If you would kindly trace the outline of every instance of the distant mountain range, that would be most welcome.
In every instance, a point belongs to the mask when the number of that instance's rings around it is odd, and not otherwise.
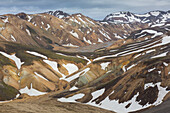
[[[143,14],[136,14],[129,12],[123,12],[113,13],[108,15],[104,18],[103,22],[114,23],[116,24],[121,23],[135,23],[133,22],[148,23],[153,24],[165,22],[170,21],[170,10],[166,12],[167,11],[162,11],[156,10],[158,11],[153,11]]]
[[[170,10],[168,11],[161,11],[157,10],[155,11],[151,11],[147,13],[143,14],[137,14],[129,12],[122,12],[112,13],[108,15],[102,20],[100,21],[105,22],[117,24],[130,23],[138,22],[143,23],[148,23],[153,24],[165,22],[170,21]],[[51,11],[47,12],[49,14],[55,16],[59,18],[61,18],[70,16],[69,14],[59,10],[55,11]]]

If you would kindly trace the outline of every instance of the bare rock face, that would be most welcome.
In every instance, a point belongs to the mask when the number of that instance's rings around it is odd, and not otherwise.
[[[139,95],[136,100],[139,101],[140,101],[139,104],[144,105],[148,103],[148,104],[152,104],[156,101],[158,97],[158,93],[159,91],[157,86],[153,87],[150,87],[145,90],[140,94]]]
[[[62,18],[70,16],[69,14],[59,10],[55,10],[57,11],[49,11],[44,13],[46,13],[54,16],[60,18]]]

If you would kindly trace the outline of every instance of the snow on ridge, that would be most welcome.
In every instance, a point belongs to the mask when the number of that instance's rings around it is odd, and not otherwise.
[[[148,70],[148,72],[151,72],[156,69],[155,67],[153,68]]]
[[[63,98],[59,98],[58,101],[63,102],[77,102],[75,100],[79,98],[81,98],[85,95],[81,93],[79,94],[77,94],[73,96],[68,98],[64,98],[63,96]]]
[[[155,49],[151,49],[151,50],[146,51],[146,53],[150,53],[155,51]]]
[[[165,55],[169,52],[164,52],[164,53],[151,57],[151,60],[153,58],[157,58],[167,56]]]
[[[152,14],[150,15],[157,16],[161,13],[158,11],[154,11],[150,12]]]
[[[64,29],[64,28],[61,24],[60,27]]]
[[[164,23],[159,23],[157,24],[151,25],[151,27],[157,27],[164,26],[166,24]]]
[[[98,31],[105,37],[111,40],[111,39],[107,34],[100,30]]]
[[[119,39],[124,39],[122,37],[115,33],[114,32],[115,37]]]
[[[10,22],[8,20],[8,16],[7,18],[1,20],[5,23]]]
[[[77,33],[75,32],[73,32],[73,29],[70,33],[70,34],[79,39],[79,37]]]
[[[74,22],[78,24],[81,24],[78,20],[73,17],[69,19],[69,20]]]
[[[162,35],[163,33],[162,32],[158,32],[154,30],[146,29],[145,30],[141,30],[143,31],[139,33],[142,33],[147,32],[148,33],[158,35]],[[137,33],[136,35],[138,35]]]
[[[42,57],[40,58],[49,59],[44,55],[40,54],[36,52],[30,51],[26,51],[26,52],[35,56]]]
[[[31,34],[29,30],[27,28],[26,31],[29,36],[31,36]]]
[[[170,65],[168,63],[164,62],[162,63],[166,66]]]
[[[48,23],[47,26],[48,27],[44,29],[46,29],[46,31],[51,27]]]
[[[84,23],[85,24],[87,24],[83,19],[79,17],[78,19]]]
[[[132,68],[138,64],[133,64],[126,69],[128,70]]]
[[[149,17],[151,15],[147,13],[145,14],[134,14],[135,16],[142,17]]]
[[[12,41],[16,42],[16,40],[14,36],[12,35],[11,34]]]
[[[103,42],[100,38],[99,39],[98,37],[98,42],[104,43]]]
[[[83,36],[83,40],[88,43],[91,44],[93,43],[89,40],[88,40],[84,37]]]
[[[65,80],[69,82],[79,77],[82,72],[84,74],[80,76],[83,76],[88,70],[89,72],[90,68],[87,68],[69,77],[64,79]]]
[[[94,25],[96,24],[92,21],[86,18],[85,18],[87,21]]]
[[[14,61],[18,69],[20,69],[22,65],[23,63],[24,65],[24,62],[20,62],[22,61],[17,57],[16,56],[15,54],[11,55],[8,54],[4,52],[0,51],[0,55],[1,54],[10,59]]]
[[[44,23],[45,22],[41,21],[41,24],[44,25]]]
[[[69,44],[65,44],[62,46],[73,47],[79,47],[79,46],[71,44],[70,42]]]
[[[35,75],[43,79],[48,81],[48,79],[47,79],[43,76],[39,74],[36,72],[34,72]]]
[[[27,15],[28,19],[28,22],[30,22],[32,18],[31,16]]]

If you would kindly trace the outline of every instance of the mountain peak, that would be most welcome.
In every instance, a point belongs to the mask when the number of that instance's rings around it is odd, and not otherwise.
[[[59,18],[61,18],[71,16],[69,14],[60,10],[55,10],[57,11],[51,11],[45,12],[45,13],[55,16]]]

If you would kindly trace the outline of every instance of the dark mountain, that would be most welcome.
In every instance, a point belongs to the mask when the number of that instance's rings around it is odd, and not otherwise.
[[[158,11],[153,11],[143,14],[137,14],[129,12],[123,12],[113,13],[108,15],[104,18],[103,22],[113,23],[117,24],[118,23],[135,23],[133,22],[148,23],[153,24],[165,22],[170,21],[170,11],[162,11],[156,10]]]
[[[51,11],[45,12],[45,13],[55,16],[59,18],[62,18],[70,16],[69,14],[59,10],[55,10],[57,11]]]

